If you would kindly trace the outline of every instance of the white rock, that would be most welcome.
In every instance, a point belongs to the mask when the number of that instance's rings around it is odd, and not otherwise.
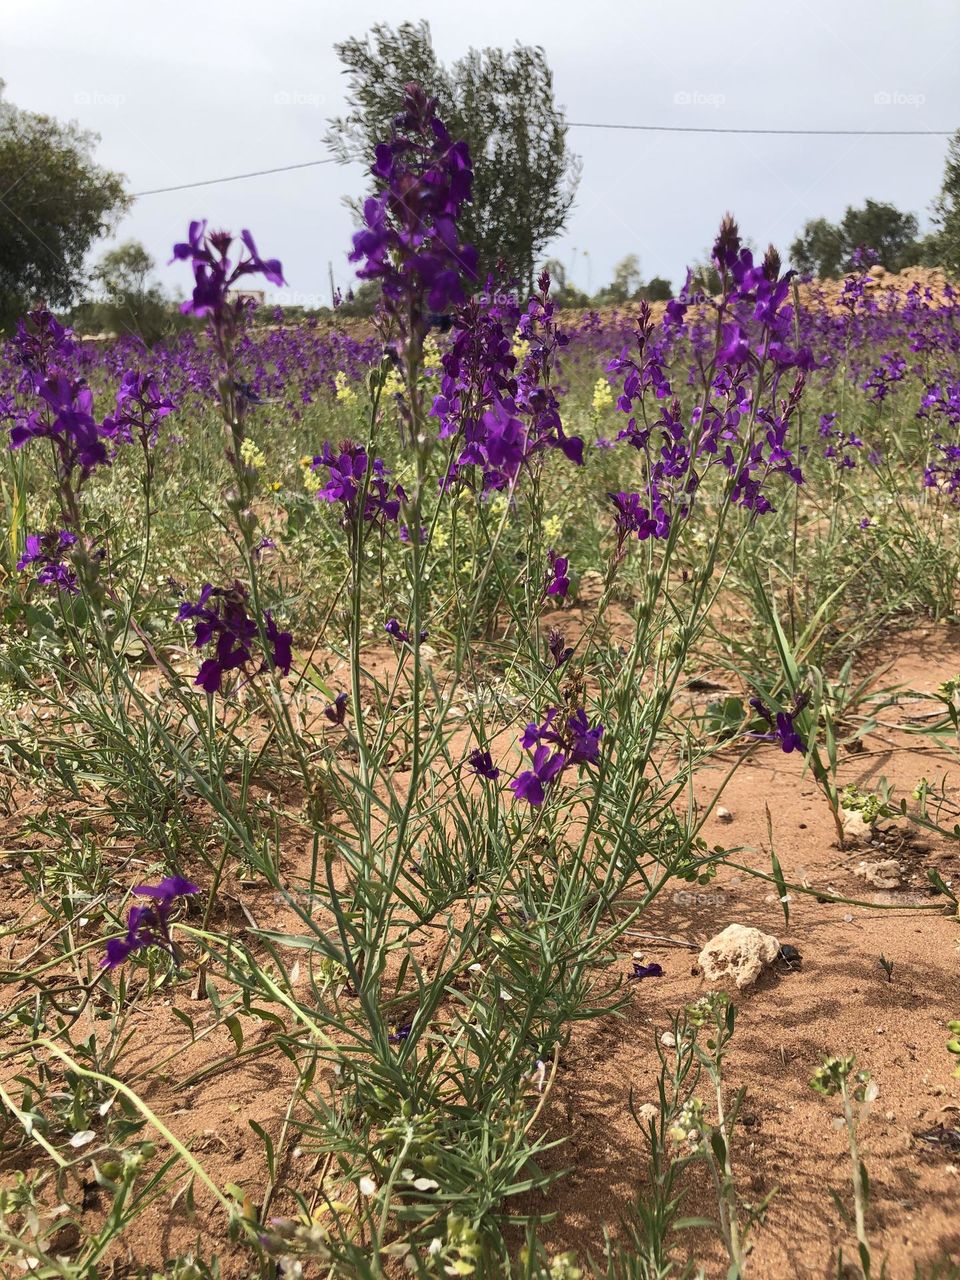
[[[867,861],[861,861],[854,870],[854,874],[865,881],[870,886],[886,890],[899,888],[901,883],[900,869],[898,861],[893,858],[875,862]]]
[[[715,813],[718,821],[726,824],[733,822],[734,816],[732,812],[723,806],[717,806]]]
[[[708,981],[717,981],[732,978],[739,990],[751,985],[765,968],[774,962],[781,946],[778,939],[755,928],[738,924],[731,924],[707,943],[699,954],[698,963]]]

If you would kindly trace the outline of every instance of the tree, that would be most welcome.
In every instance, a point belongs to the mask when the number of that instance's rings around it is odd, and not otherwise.
[[[92,155],[99,136],[45,115],[19,109],[0,98],[0,329],[7,327],[30,305],[40,299],[54,306],[67,306],[85,284],[84,260],[92,243],[109,230],[129,204],[121,176],[95,164]]]
[[[880,264],[891,271],[899,271],[906,266],[915,265],[919,259],[918,232],[918,220],[912,213],[903,213],[892,204],[868,199],[861,210],[848,206],[840,225],[845,254],[845,269],[853,266],[853,255],[857,248],[868,247],[875,252]]]
[[[639,259],[636,254],[629,254],[615,265],[611,283],[598,293],[595,300],[599,304],[621,304],[638,297],[642,282]]]
[[[936,257],[951,273],[960,274],[960,129],[950,139],[942,185],[933,207],[933,219],[936,229]]]
[[[858,249],[869,248],[875,253],[880,264],[891,271],[897,272],[920,261],[923,254],[923,243],[918,238],[918,221],[912,213],[904,213],[889,203],[867,199],[862,209],[848,206],[839,225],[833,224],[823,217],[809,221],[791,247],[791,258],[794,266],[803,273],[822,277],[835,277],[855,267],[854,255]]]
[[[149,346],[174,329],[183,327],[186,321],[167,298],[158,284],[150,279],[156,264],[143,245],[136,241],[128,241],[107,252],[93,270],[93,278],[104,295],[103,299],[85,303],[75,311],[71,322],[81,327],[116,333],[134,333]]]
[[[841,230],[824,218],[817,218],[806,223],[802,232],[792,244],[790,254],[793,265],[802,274],[822,278],[839,276],[844,250]]]
[[[535,263],[548,243],[566,225],[579,178],[579,161],[567,150],[565,117],[554,101],[552,77],[542,49],[516,44],[513,49],[472,49],[448,69],[437,60],[427,21],[391,26],[378,23],[365,38],[352,38],[335,46],[348,78],[348,114],[330,121],[326,141],[340,161],[369,161],[377,142],[389,137],[391,123],[402,103],[404,85],[415,80],[438,99],[439,113],[454,138],[468,141],[474,168],[473,199],[461,219],[461,239],[478,249],[480,282],[501,263],[526,286],[532,286]]]
[[[659,301],[668,301],[674,296],[671,281],[655,275],[652,279],[640,288],[640,296],[650,302]]]

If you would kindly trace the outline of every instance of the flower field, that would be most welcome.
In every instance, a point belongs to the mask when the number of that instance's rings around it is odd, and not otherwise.
[[[471,190],[471,159],[414,86],[394,132],[371,157],[378,184],[350,253],[359,277],[383,287],[376,321],[297,323],[243,300],[245,286],[283,283],[282,262],[198,220],[172,252],[190,283],[192,326],[164,344],[84,340],[41,306],[0,349],[0,413],[8,441],[0,465],[0,809],[4,1015],[0,1057],[0,1274],[88,1280],[346,1276],[607,1277],[960,1276],[957,973],[960,806],[960,298],[941,275],[876,271],[866,248],[857,269],[830,291],[783,270],[776,250],[753,254],[728,214],[711,251],[721,290],[708,294],[693,273],[672,301],[583,314],[556,310],[545,273],[530,292],[512,281],[480,280],[457,223]]]

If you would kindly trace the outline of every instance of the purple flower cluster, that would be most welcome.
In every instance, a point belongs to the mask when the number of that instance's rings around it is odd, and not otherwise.
[[[509,784],[516,797],[536,807],[543,803],[547,786],[568,767],[596,763],[599,758],[603,724],[591,726],[583,708],[574,709],[558,727],[558,708],[549,708],[542,724],[528,724],[520,740],[523,748],[532,753],[532,768],[523,772]]]
[[[442,359],[441,393],[436,397],[431,412],[440,422],[439,438],[457,437],[463,444],[444,482],[446,486],[463,477],[468,468],[481,467],[483,491],[511,488],[522,470],[546,451],[556,449],[576,465],[583,465],[583,438],[564,433],[558,396],[549,379],[559,351],[568,344],[568,336],[556,324],[548,274],[540,275],[537,294],[522,313],[511,301],[484,309],[476,301],[460,310],[454,319],[455,339]],[[513,349],[514,334],[529,349],[520,367]]]
[[[20,372],[15,391],[23,400],[0,401],[0,417],[10,421],[9,448],[18,450],[32,440],[51,440],[56,456],[57,483],[71,523],[76,523],[75,494],[94,469],[111,461],[108,441],[130,442],[136,436],[145,446],[156,442],[160,420],[175,409],[172,401],[158,390],[150,374],[128,371],[122,374],[116,400],[116,412],[101,422],[96,416],[92,389],[77,365],[81,352],[71,335],[45,308],[39,308],[17,323],[17,332],[7,348]]]
[[[720,464],[730,476],[731,501],[759,515],[774,509],[765,491],[771,475],[785,474],[798,485],[804,478],[786,439],[803,391],[805,371],[814,364],[808,347],[793,345],[794,309],[788,302],[792,272],[781,276],[779,258],[771,248],[759,264],[741,243],[736,224],[728,216],[722,225],[711,255],[722,285],[719,299],[707,299],[695,289],[690,275],[680,296],[669,304],[657,339],[648,305],[641,304],[633,352],[628,348],[607,364],[607,372],[625,375],[618,407],[629,419],[617,438],[627,441],[644,459],[645,491],[613,494],[619,555],[628,536],[667,538],[675,518],[685,518],[707,467]],[[671,346],[685,336],[695,357],[689,380],[701,390],[700,403],[686,415],[666,368]],[[792,371],[793,382],[786,394],[777,394],[781,378]],[[695,323],[689,324],[687,312],[695,306]],[[711,309],[715,314],[711,324],[705,323]]]
[[[261,259],[250,231],[241,231],[242,246],[235,262],[230,256],[234,240],[232,233],[223,231],[207,233],[207,220],[190,222],[187,241],[174,244],[172,261],[190,261],[194,276],[194,288],[191,298],[182,304],[181,311],[199,316],[211,316],[215,326],[219,325],[230,308],[237,312],[244,304],[240,297],[231,302],[228,295],[241,279],[249,275],[258,274],[277,287],[285,285],[281,264],[277,259]]]
[[[33,390],[41,404],[18,416],[10,432],[10,449],[17,449],[33,439],[51,439],[56,446],[61,477],[70,477],[78,468],[81,479],[85,479],[95,467],[107,462],[107,452],[103,436],[94,416],[92,392],[83,380],[71,378],[62,373],[54,371],[46,376],[39,376]]]
[[[77,542],[76,536],[67,530],[51,530],[40,534],[29,535],[26,540],[24,553],[17,562],[17,571],[21,573],[33,566],[35,571],[35,579],[38,584],[53,586],[60,590],[74,595],[78,590],[76,573],[67,554]]]
[[[152,374],[138,371],[126,371],[123,376],[117,391],[115,412],[104,419],[101,429],[104,435],[130,444],[136,439],[144,449],[156,445],[161,420],[176,409],[174,402],[160,391]]]
[[[363,495],[363,519],[367,521],[396,522],[406,495],[402,487],[397,485],[392,490],[387,480],[389,473],[379,458],[371,459],[363,447],[344,440],[337,450],[327,442],[318,456],[314,457],[310,465],[312,470],[327,469],[328,477],[327,483],[317,490],[317,500],[340,504],[344,507],[346,520],[351,521],[356,517],[359,495]],[[366,480],[368,469],[371,477]]]
[[[836,425],[838,416],[836,412],[821,414],[818,431],[821,438],[826,442],[822,455],[825,459],[832,460],[839,469],[854,469],[857,465],[857,455],[848,451],[863,449],[863,441],[853,433],[846,433]]]
[[[142,885],[134,887],[133,891],[136,895],[150,899],[149,905],[131,907],[128,915],[126,935],[107,941],[106,954],[101,962],[101,968],[111,970],[124,963],[131,953],[149,946],[158,946],[173,954],[173,945],[169,929],[169,918],[176,900],[199,892],[198,887],[182,876],[170,876],[154,886]]]
[[[246,589],[239,581],[229,588],[215,588],[210,584],[205,584],[196,603],[185,601],[180,605],[176,621],[195,621],[194,647],[200,649],[214,643],[214,655],[203,660],[194,683],[211,695],[220,690],[224,673],[247,668],[252,661],[260,633],[256,620],[248,614],[249,597]],[[280,631],[271,613],[267,610],[263,617],[262,630],[268,652],[253,675],[273,667],[287,676],[292,662],[292,637],[289,632]]]
[[[361,279],[380,281],[387,308],[406,317],[411,335],[420,342],[427,329],[423,303],[433,312],[440,312],[464,300],[462,277],[476,278],[476,250],[459,242],[456,219],[471,195],[472,171],[467,143],[453,141],[436,114],[436,100],[427,96],[419,85],[410,84],[405,87],[404,110],[394,119],[392,140],[379,144],[371,171],[382,189],[364,204],[364,228],[355,234],[350,260],[361,264],[356,272]]]

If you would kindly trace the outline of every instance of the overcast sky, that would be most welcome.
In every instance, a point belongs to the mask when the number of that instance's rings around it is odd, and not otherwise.
[[[0,0],[0,75],[14,104],[77,121],[102,135],[98,159],[127,176],[131,192],[322,158],[325,119],[342,111],[344,82],[332,44],[382,21],[427,18],[441,59],[452,60],[471,46],[541,44],[554,73],[557,98],[571,121],[725,127],[953,130],[960,126],[960,8],[955,0],[675,0],[482,0],[481,4],[432,0],[266,0]],[[839,217],[846,206],[873,196],[917,213],[923,226],[942,175],[946,138],[774,137],[634,133],[572,128],[570,145],[583,159],[582,179],[568,232],[551,248],[581,287],[597,289],[626,253],[638,253],[645,278],[660,274],[677,283],[687,262],[701,255],[727,207],[754,243],[787,245],[809,216]],[[159,263],[158,273],[168,287],[187,285],[184,264],[168,267],[169,248],[195,216],[235,230],[250,227],[263,253],[281,258],[289,285],[286,301],[327,302],[327,263],[342,287],[352,279],[346,257],[352,225],[340,197],[362,189],[361,168],[330,165],[193,190],[141,197],[120,226],[117,239],[139,238]]]

